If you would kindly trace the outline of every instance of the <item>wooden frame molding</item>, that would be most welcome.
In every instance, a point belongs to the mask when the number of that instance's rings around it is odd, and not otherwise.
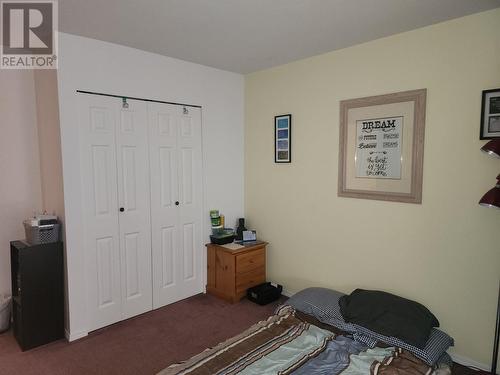
[[[425,128],[426,106],[426,89],[420,89],[383,95],[346,100],[340,101],[339,154],[338,197],[347,197],[421,204],[422,199],[423,165]],[[400,140],[401,154],[401,176],[397,178],[356,177],[355,155],[358,146],[356,136],[356,121],[373,118],[368,116],[384,117],[387,112],[387,117],[403,117],[402,129],[410,129],[410,133],[403,133]],[[405,152],[408,157],[402,157]]]

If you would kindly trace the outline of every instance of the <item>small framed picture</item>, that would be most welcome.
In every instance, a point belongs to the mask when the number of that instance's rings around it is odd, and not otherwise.
[[[287,114],[285,115],[275,116],[275,163],[291,163],[291,114]]]
[[[500,88],[496,88],[498,89],[484,90],[482,93],[482,107],[481,118],[480,139],[483,140],[495,138],[500,138]]]

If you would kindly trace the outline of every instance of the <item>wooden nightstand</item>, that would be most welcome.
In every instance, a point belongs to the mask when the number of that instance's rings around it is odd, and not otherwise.
[[[211,294],[224,299],[232,303],[239,301],[245,295],[248,288],[258,285],[266,281],[266,248],[267,242],[256,241],[247,244],[243,244],[243,248],[235,250],[228,249],[220,245],[211,244],[207,244],[207,293]]]

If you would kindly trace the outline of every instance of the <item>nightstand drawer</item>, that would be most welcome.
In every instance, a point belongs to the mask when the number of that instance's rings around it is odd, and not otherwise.
[[[236,294],[238,295],[242,293],[246,293],[246,290],[251,287],[258,285],[266,281],[265,268],[261,267],[242,274],[238,274],[236,277]]]
[[[257,250],[238,255],[236,258],[236,271],[238,274],[247,272],[264,267],[265,265],[265,250],[266,249],[262,248]]]

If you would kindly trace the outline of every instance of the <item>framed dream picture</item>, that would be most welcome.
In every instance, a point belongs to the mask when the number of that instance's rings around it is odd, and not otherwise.
[[[275,138],[275,163],[291,163],[291,114],[287,114],[285,115],[275,116],[274,130]]]
[[[426,94],[426,89],[340,101],[340,127],[338,196],[345,197],[414,203],[422,203],[422,187]]]
[[[482,91],[482,107],[481,116],[480,139],[482,140],[496,138],[500,137],[500,88],[496,89]]]

